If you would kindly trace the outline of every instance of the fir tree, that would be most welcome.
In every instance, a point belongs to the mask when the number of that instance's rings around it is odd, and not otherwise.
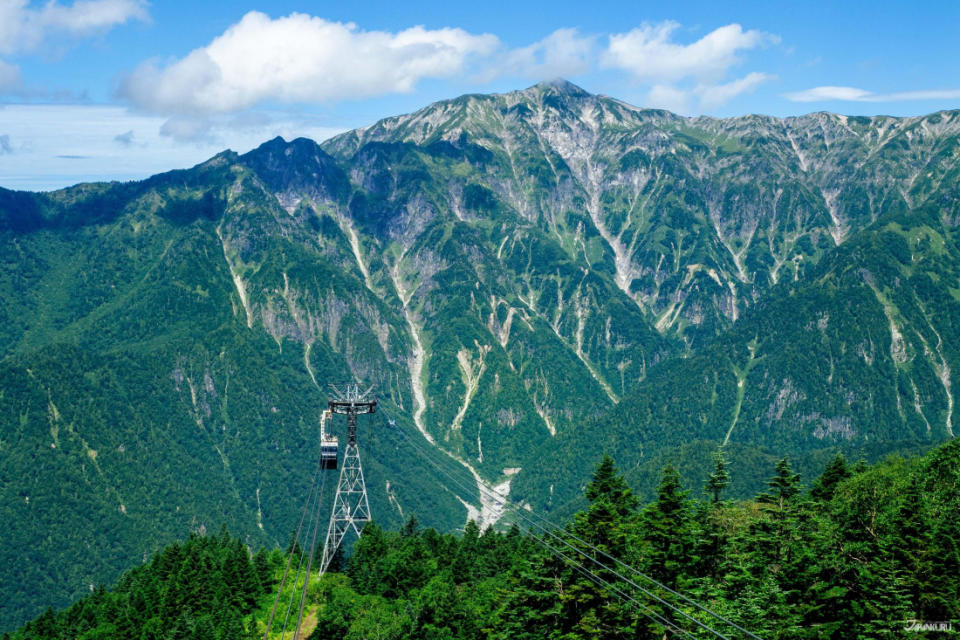
[[[297,537],[297,531],[293,530],[291,533],[288,544],[284,553],[288,556],[292,553],[294,557],[298,557],[302,552],[302,550]]]
[[[690,505],[688,499],[688,492],[682,489],[678,472],[672,465],[667,465],[662,472],[662,477],[657,489],[657,500],[649,505],[642,513],[639,530],[644,543],[644,563],[648,571],[653,577],[669,586],[675,585],[678,577],[685,568],[693,563],[690,523]]]
[[[591,481],[586,488],[585,494],[590,503],[586,511],[576,514],[573,530],[578,536],[611,556],[622,558],[627,548],[628,526],[636,516],[638,500],[617,470],[613,459],[606,454],[598,466]]]
[[[473,519],[467,522],[453,561],[452,571],[454,581],[458,583],[466,582],[476,576],[476,566],[480,542],[480,534],[479,527]]]
[[[851,476],[852,474],[842,453],[838,453],[815,482],[811,490],[811,497],[815,500],[822,502],[827,502],[832,499],[837,485],[843,480]]]
[[[712,496],[714,503],[719,503],[720,499],[720,495],[728,485],[730,476],[726,468],[727,464],[722,448],[718,448],[713,454],[714,466],[714,471],[709,474],[706,487],[708,491]]]
[[[265,593],[269,592],[274,582],[273,573],[273,568],[271,565],[270,556],[265,548],[260,548],[254,556],[253,563],[258,582],[261,586],[261,591]]]
[[[590,502],[586,510],[575,515],[573,530],[577,537],[600,550],[602,554],[595,553],[590,547],[583,547],[584,552],[597,561],[586,560],[571,550],[566,553],[604,580],[613,584],[618,580],[612,571],[604,568],[616,569],[616,560],[628,558],[630,532],[636,523],[638,500],[618,471],[612,458],[604,455],[584,493]],[[627,630],[635,623],[635,615],[630,608],[611,595],[609,590],[568,569],[564,574],[566,578],[561,584],[567,585],[560,595],[562,616],[570,627],[583,637],[627,637]]]
[[[788,502],[800,492],[799,482],[801,477],[793,471],[786,456],[777,462],[775,466],[776,473],[767,483],[770,490],[759,497],[760,501],[775,505],[778,511],[783,512]]]

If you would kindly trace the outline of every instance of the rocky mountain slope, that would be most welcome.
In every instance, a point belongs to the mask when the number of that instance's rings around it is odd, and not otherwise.
[[[354,380],[376,385],[382,408],[361,434],[373,512],[388,523],[415,512],[426,525],[460,527],[469,515],[490,524],[500,513],[478,487],[491,484],[540,508],[558,508],[576,495],[601,449],[615,451],[640,485],[664,457],[679,458],[692,474],[720,442],[732,451],[740,493],[749,493],[766,457],[792,453],[812,470],[838,448],[872,457],[953,437],[959,289],[957,229],[960,224],[960,111],[900,119],[815,114],[782,120],[755,115],[718,121],[644,110],[555,81],[505,95],[463,96],[317,144],[276,139],[243,156],[226,151],[200,166],[135,183],[83,185],[45,195],[0,191],[0,509],[13,525],[13,546],[37,549],[29,564],[19,554],[0,564],[0,583],[38,585],[0,605],[0,620],[8,627],[51,601],[68,599],[186,530],[225,523],[254,542],[285,541],[306,488],[327,384]],[[479,489],[473,496],[443,486],[410,443],[418,442]]]

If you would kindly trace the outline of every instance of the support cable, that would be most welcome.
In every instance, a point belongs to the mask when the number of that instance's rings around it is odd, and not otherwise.
[[[586,546],[605,558],[614,562],[640,577],[650,582],[656,586],[676,596],[691,605],[727,624],[755,640],[763,640],[762,638],[716,612],[675,590],[667,586],[622,560],[613,556],[579,537],[567,529],[562,528],[569,537]],[[492,494],[497,499],[517,512],[522,508],[511,501],[508,497],[501,494],[494,489],[485,487],[487,494]],[[557,530],[562,529],[546,518],[531,510],[526,512]]]
[[[727,636],[698,620],[652,592],[626,577],[614,569],[606,566],[598,560],[559,536],[544,526],[527,517],[522,510],[498,493],[478,483],[478,487],[481,492],[486,491],[487,495],[492,497],[503,506],[513,506],[516,514],[530,524],[536,527],[590,561],[608,570],[620,579],[674,611],[703,629],[724,640],[730,640]],[[424,450],[401,431],[397,429],[401,436],[405,438],[428,462],[462,489],[469,491],[460,481],[430,458]]]
[[[529,528],[527,533],[549,551],[563,559],[574,569],[599,586],[604,587],[615,593],[622,600],[641,608],[638,612],[665,628],[672,630],[685,637],[695,638],[692,634],[680,627],[675,623],[657,613],[648,606],[640,602],[627,593],[564,553],[536,534]],[[414,443],[410,442],[411,446],[417,449],[426,460],[454,482],[462,489],[466,490],[466,487],[427,456],[425,452]],[[545,530],[544,528],[531,522],[535,526]],[[730,640],[721,635],[719,636],[725,640]],[[669,603],[664,602],[668,607]]]
[[[300,534],[314,494],[321,469],[321,459],[319,459],[312,475],[312,483],[303,507],[300,521],[298,525],[284,571],[279,587],[268,621],[264,635],[264,640],[267,640],[270,632],[281,596],[299,540]]]
[[[281,632],[281,640],[284,640],[297,591],[297,586],[300,579],[300,572],[304,565],[304,559],[307,548],[305,541],[301,546],[299,538],[297,542],[301,550],[297,569],[289,598],[287,607]],[[320,497],[318,492],[315,496],[319,502]],[[311,500],[311,505],[314,503]]]
[[[316,554],[316,543],[317,533],[319,526],[326,475],[324,473],[317,504],[316,515],[314,519],[313,531],[309,554],[299,608],[298,616],[293,639],[298,640],[300,632],[304,607],[310,578],[310,572],[313,559]]]
[[[573,568],[599,586],[604,587],[614,592],[623,602],[624,598],[644,610],[639,612],[667,629],[674,631],[685,637],[696,638],[692,634],[668,619],[657,613],[648,606],[638,601],[628,594],[619,589],[611,583],[557,549],[528,529],[526,533],[551,552],[564,559]]]
[[[616,588],[612,584],[563,553],[535,534],[532,529],[528,528],[527,533],[548,550],[568,561],[576,570],[587,577],[596,584],[609,588],[624,598],[628,599],[648,612],[640,611],[640,613],[664,626],[671,628],[688,637],[693,637],[689,632],[679,627],[674,623],[660,616],[648,607]],[[445,475],[462,489],[469,491],[469,489],[431,460],[424,451],[415,444],[410,442],[434,467]],[[684,613],[641,587],[637,588],[684,616]],[[552,536],[557,537],[552,532],[524,517],[528,521],[528,526],[532,525]],[[730,639],[702,624],[699,625],[710,631],[724,640]],[[571,548],[587,558],[598,564],[596,560],[572,546]],[[614,574],[623,579],[617,572],[611,570]],[[610,570],[607,566],[599,565],[605,569]],[[559,540],[565,544],[570,545],[561,539]],[[628,579],[624,581],[633,584]]]

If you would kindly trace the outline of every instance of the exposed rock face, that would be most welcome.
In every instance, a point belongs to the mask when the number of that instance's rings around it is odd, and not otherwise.
[[[434,207],[461,210],[463,182],[479,181],[491,190],[496,200],[528,224],[554,238],[576,263],[612,271],[614,283],[650,318],[661,333],[697,341],[728,325],[778,281],[799,279],[825,253],[893,208],[913,208],[932,201],[949,212],[957,206],[960,190],[957,179],[960,112],[944,112],[916,118],[852,117],[825,113],[782,119],[754,115],[727,119],[679,117],[663,111],[637,109],[611,98],[591,95],[568,83],[547,83],[504,95],[465,96],[345,134],[323,145],[341,160],[357,159],[374,144],[411,143],[423,153],[451,155],[475,170],[468,178],[446,177]],[[355,166],[353,177],[368,186],[379,182],[360,168]]]
[[[32,509],[44,526],[63,526],[39,485],[94,487],[71,499],[121,533],[122,548],[149,551],[148,529],[168,539],[185,529],[227,523],[259,540],[286,540],[328,383],[355,380],[374,385],[386,415],[477,493],[463,496],[381,423],[364,444],[372,506],[381,521],[415,512],[427,525],[459,527],[468,512],[491,523],[503,514],[488,485],[541,509],[573,498],[602,449],[616,453],[621,466],[653,478],[663,457],[718,445],[811,458],[841,446],[868,456],[952,436],[960,309],[960,111],[915,118],[857,118],[821,113],[800,117],[684,118],[590,94],[568,83],[555,81],[504,95],[463,96],[326,141],[275,139],[242,156],[227,151],[199,166],[130,184],[83,185],[47,195],[0,191],[0,400],[13,408],[0,417],[0,474],[17,510]],[[100,552],[108,567],[125,567],[128,560],[70,543],[50,549],[26,533],[12,547],[37,546],[59,572],[65,557]],[[14,567],[0,582],[16,584]]]

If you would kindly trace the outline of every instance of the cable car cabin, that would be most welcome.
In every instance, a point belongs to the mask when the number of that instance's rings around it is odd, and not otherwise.
[[[337,469],[338,463],[338,440],[336,436],[325,436],[321,441],[321,469]]]

